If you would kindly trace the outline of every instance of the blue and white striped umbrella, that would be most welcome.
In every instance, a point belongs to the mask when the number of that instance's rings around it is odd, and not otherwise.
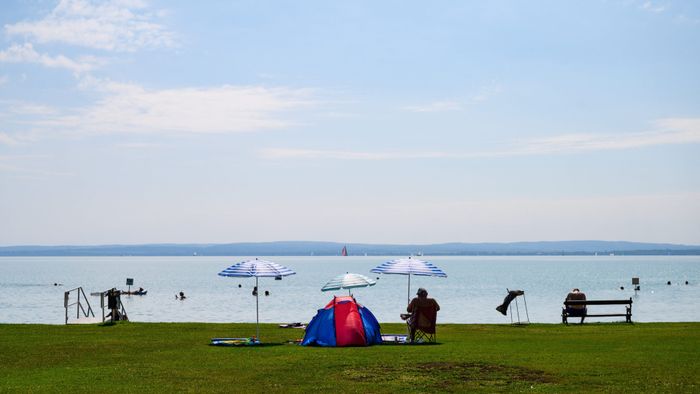
[[[440,269],[429,262],[409,257],[394,260],[386,262],[371,270],[371,272],[385,274],[393,274],[408,275],[408,300],[410,301],[410,275],[426,276],[447,277],[447,275]]]
[[[220,272],[218,275],[230,277],[273,277],[293,275],[295,272],[288,268],[274,262],[256,259],[245,261],[233,265]]]
[[[258,285],[258,277],[281,277],[296,274],[293,270],[279,264],[269,261],[256,259],[245,261],[233,265],[218,273],[219,276],[230,277],[255,277],[256,281],[255,286],[256,290],[255,294],[256,298],[256,339],[259,339],[259,307],[258,296],[259,292]]]
[[[376,280],[370,278],[366,276],[359,274],[351,273],[347,273],[338,276],[334,278],[324,285],[321,290],[324,291],[328,291],[344,289],[348,289],[373,286],[376,284]]]

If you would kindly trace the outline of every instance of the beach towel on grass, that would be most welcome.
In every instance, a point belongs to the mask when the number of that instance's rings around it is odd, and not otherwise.
[[[261,343],[255,338],[212,338],[210,344],[210,345],[215,346],[245,346],[258,345]]]

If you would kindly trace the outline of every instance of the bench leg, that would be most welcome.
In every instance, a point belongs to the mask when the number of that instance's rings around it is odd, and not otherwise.
[[[584,322],[584,320],[586,316],[584,315],[580,317],[582,318],[581,319],[580,324],[583,324]]]

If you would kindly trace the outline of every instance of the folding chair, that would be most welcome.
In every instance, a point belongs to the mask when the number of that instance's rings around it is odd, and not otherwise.
[[[406,320],[408,328],[409,336],[413,343],[420,342],[436,342],[436,324],[437,310],[435,306],[418,308],[417,308],[411,316]]]

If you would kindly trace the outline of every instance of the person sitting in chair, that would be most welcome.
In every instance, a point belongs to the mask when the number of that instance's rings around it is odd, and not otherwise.
[[[582,323],[586,313],[586,305],[571,305],[566,307],[567,315],[574,317],[582,317]],[[566,301],[577,300],[581,300],[586,301],[586,295],[577,288],[575,288],[566,296]]]
[[[430,320],[430,314],[435,313],[440,310],[439,304],[433,298],[428,298],[428,294],[427,290],[423,288],[419,288],[417,292],[417,297],[413,298],[406,309],[411,314],[408,318],[408,324],[410,328],[410,341],[414,342],[416,330],[420,330],[425,331],[426,328],[434,332],[434,318]]]

